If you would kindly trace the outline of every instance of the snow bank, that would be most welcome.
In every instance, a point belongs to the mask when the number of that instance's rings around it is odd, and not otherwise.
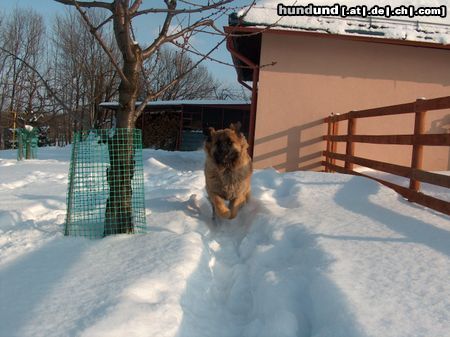
[[[304,172],[281,174],[269,169],[255,172],[252,182],[253,197],[234,221],[211,222],[211,210],[204,191],[203,152],[173,153],[161,151],[144,151],[145,181],[148,235],[123,235],[97,240],[62,237],[62,226],[64,221],[69,149],[42,149],[39,160],[16,162],[12,150],[0,153],[0,337],[101,336],[175,336],[182,337],[215,336],[277,337],[428,336],[450,337],[450,218],[405,201],[392,191],[370,180],[345,175]]]

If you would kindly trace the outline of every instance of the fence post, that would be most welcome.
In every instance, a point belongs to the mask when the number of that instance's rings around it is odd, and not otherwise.
[[[351,138],[351,136],[355,134],[356,128],[356,119],[351,117],[348,120],[348,127],[347,136],[348,138],[346,144],[346,156],[353,156],[354,154],[354,144]],[[348,170],[352,171],[353,170],[354,164],[347,159],[345,162],[345,169]]]
[[[415,103],[414,108],[415,115],[414,130],[414,136],[412,153],[411,166],[414,173],[414,169],[422,169],[423,153],[423,146],[419,142],[419,135],[423,134],[425,130],[425,113],[427,112],[420,109],[420,104],[425,98],[418,98]],[[409,188],[415,191],[419,191],[420,187],[420,181],[414,179],[411,175],[410,180],[410,184]]]
[[[339,123],[339,122],[337,119],[337,118],[339,114],[333,114],[332,119],[333,119],[332,130],[332,135],[338,135]],[[331,144],[331,152],[336,153],[337,151],[337,143],[336,141],[332,141]],[[332,165],[336,165],[336,161],[335,159],[331,159],[331,161],[330,161]]]
[[[330,162],[330,158],[327,153],[331,151],[331,142],[329,138],[327,138],[326,145],[326,150],[325,161],[328,165]],[[327,122],[327,136],[330,137],[331,135],[332,126],[331,121],[331,116],[330,116],[324,120],[328,121]],[[330,168],[326,165],[325,168],[325,172],[331,172]]]

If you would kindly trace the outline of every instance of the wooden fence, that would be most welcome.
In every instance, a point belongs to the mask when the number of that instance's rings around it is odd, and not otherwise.
[[[326,160],[322,163],[327,172],[337,172],[358,175],[373,179],[393,189],[410,201],[417,203],[441,212],[450,215],[450,203],[432,196],[420,192],[420,182],[450,188],[450,176],[422,170],[423,146],[450,146],[450,134],[424,134],[424,119],[426,112],[450,108],[450,96],[433,99],[419,99],[414,102],[359,111],[353,111],[340,115],[333,115],[324,119],[328,126],[328,135],[323,137],[327,142],[327,147],[323,154]],[[396,115],[415,113],[414,133],[409,135],[356,135],[357,119],[362,118]],[[403,166],[354,156],[355,143],[412,145],[411,167]],[[409,178],[409,188],[398,185],[382,179],[371,177],[365,174],[353,170],[354,164],[403,177]],[[347,135],[338,135],[339,122],[347,119]],[[346,142],[346,149],[345,154],[337,153],[337,142]],[[345,161],[344,167],[336,165],[336,160]]]

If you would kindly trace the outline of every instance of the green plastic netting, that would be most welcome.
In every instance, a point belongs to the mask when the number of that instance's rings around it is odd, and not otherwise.
[[[30,159],[37,159],[38,137],[38,130],[35,128],[31,128],[27,129],[15,129],[17,140],[17,160]]]
[[[65,227],[65,235],[80,236],[96,238],[113,234],[145,232],[146,225],[141,130],[137,129],[109,129],[107,130],[94,130],[82,131],[74,134],[67,198],[67,213]]]

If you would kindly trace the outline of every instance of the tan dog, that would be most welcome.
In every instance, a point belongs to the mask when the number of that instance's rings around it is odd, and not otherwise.
[[[209,128],[209,134],[205,144],[206,159],[205,166],[205,171],[206,188],[208,195],[213,207],[213,217],[217,213],[219,217],[224,218],[231,219],[235,218],[241,206],[250,198],[251,186],[252,164],[251,159],[247,152],[248,144],[244,136],[240,131],[240,122],[235,125],[231,124],[229,128],[217,131],[213,128]],[[229,201],[229,206],[226,205],[226,201]]]

